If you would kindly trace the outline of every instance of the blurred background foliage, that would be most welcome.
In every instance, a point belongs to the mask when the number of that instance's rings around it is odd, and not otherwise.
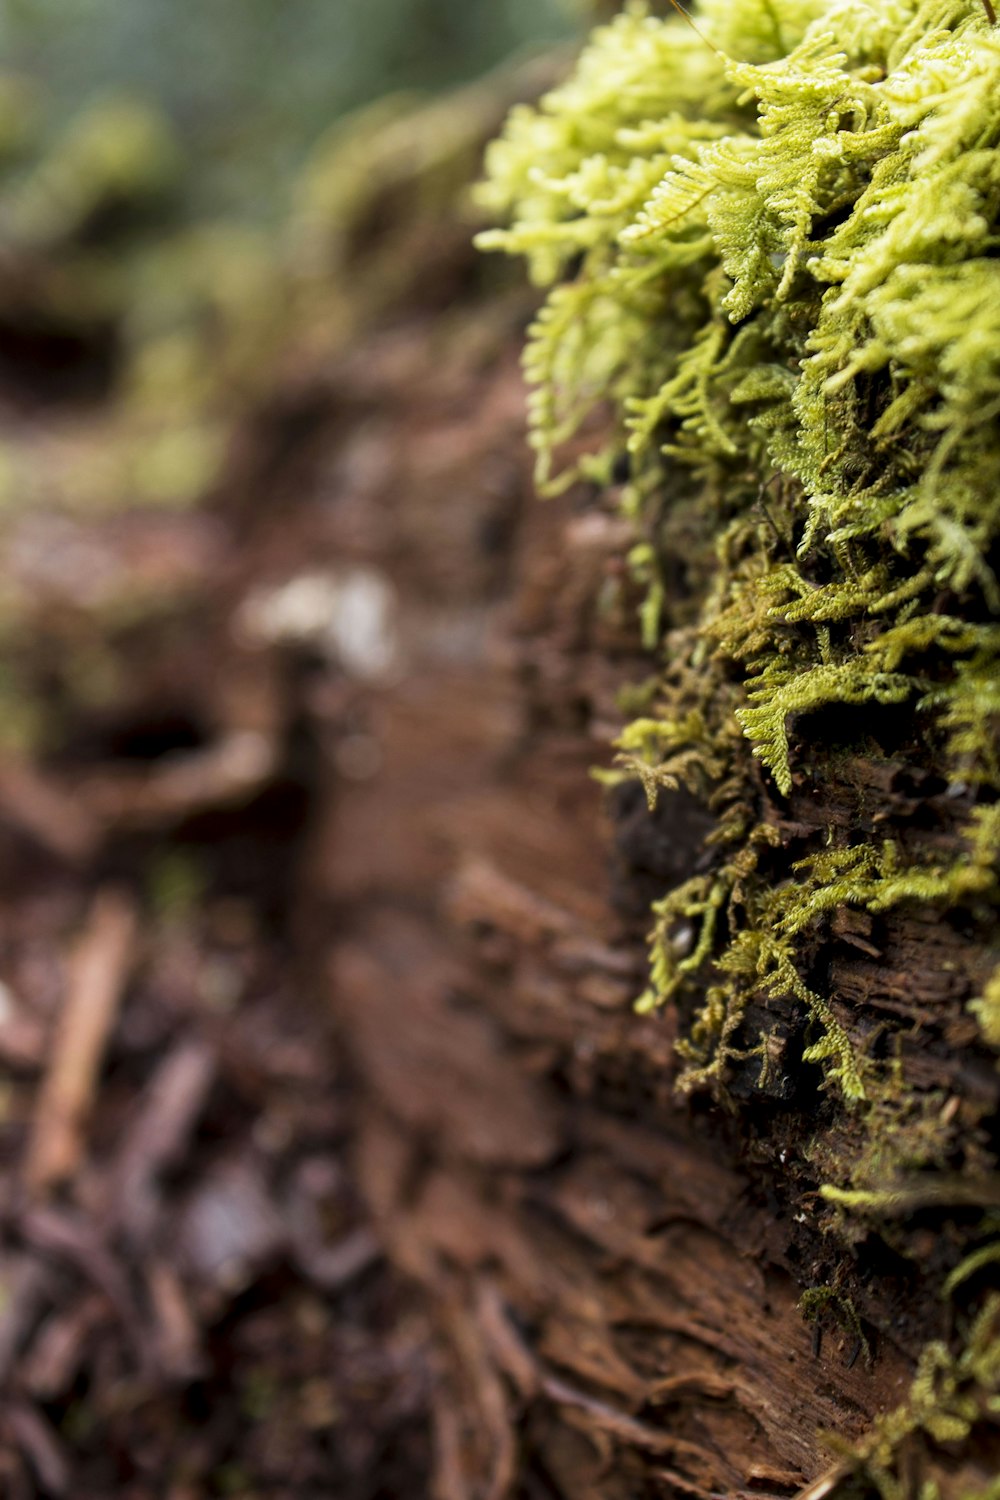
[[[345,287],[342,251],[363,205],[386,181],[433,178],[434,162],[458,157],[447,176],[478,170],[469,142],[483,127],[482,108],[448,89],[511,57],[568,35],[577,0],[202,0],[0,0],[0,253],[6,275],[0,299],[0,384],[10,399],[52,402],[115,392],[118,428],[86,464],[74,463],[71,489],[89,503],[114,497],[125,481],[134,500],[174,501],[203,491],[220,459],[220,414],[255,388],[308,283],[357,306],[359,287]],[[15,486],[21,499],[33,497],[46,476],[35,455]],[[12,488],[0,465],[0,498]],[[328,323],[313,304],[308,317]]]
[[[7,564],[0,574],[0,742],[27,749],[59,739],[42,698],[71,700],[114,692],[114,672],[81,667],[84,637],[102,661],[114,655],[115,633],[137,617],[171,605],[127,567],[109,572],[83,567],[96,519],[181,510],[213,496],[240,424],[295,372],[316,371],[396,298],[418,294],[426,306],[448,296],[448,243],[466,246],[474,228],[455,209],[478,170],[483,145],[515,98],[535,94],[552,74],[545,57],[559,38],[570,41],[588,6],[583,0],[0,0],[0,538]],[[502,274],[483,257],[483,279]]]
[[[194,205],[210,212],[238,212],[271,219],[281,210],[284,182],[332,119],[385,93],[401,89],[440,90],[481,73],[520,47],[541,44],[565,34],[576,0],[4,0],[0,8],[0,50],[9,67],[42,85],[47,125],[57,131],[88,99],[112,89],[136,94],[161,109],[192,154],[185,186]]]
[[[70,489],[87,503],[113,499],[125,483],[132,499],[170,502],[202,492],[219,465],[225,415],[259,385],[276,343],[309,301],[308,320],[326,325],[334,302],[357,309],[364,266],[347,275],[342,252],[365,203],[391,180],[427,182],[444,161],[453,197],[459,174],[476,175],[479,137],[488,124],[490,87],[458,93],[448,87],[569,33],[576,0],[64,0],[0,0],[0,393],[17,402],[115,395],[117,427],[85,463],[73,462]],[[34,498],[46,474],[34,450],[29,470],[12,479],[0,464],[0,494]],[[314,306],[319,282],[327,292],[325,312]]]

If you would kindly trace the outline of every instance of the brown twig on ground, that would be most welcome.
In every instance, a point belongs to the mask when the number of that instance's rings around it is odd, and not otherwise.
[[[179,1275],[167,1261],[157,1258],[149,1264],[146,1275],[149,1297],[155,1323],[155,1345],[158,1368],[167,1378],[181,1382],[192,1380],[205,1371],[198,1327]]]
[[[4,1299],[0,1311],[0,1382],[5,1382],[14,1367],[23,1345],[45,1306],[51,1287],[52,1276],[51,1269],[39,1259],[28,1255],[22,1255],[5,1264],[3,1270]]]
[[[167,757],[152,770],[103,769],[82,779],[77,790],[85,807],[96,819],[115,828],[140,829],[178,820],[218,806],[237,804],[260,790],[274,775],[277,756],[275,743],[268,735],[254,729],[236,729],[205,748]]]
[[[69,1462],[62,1445],[46,1418],[34,1406],[19,1400],[9,1402],[4,1416],[21,1449],[26,1455],[41,1485],[41,1493],[57,1496],[67,1493],[70,1482]]]
[[[132,902],[117,890],[105,889],[96,895],[86,928],[72,957],[65,999],[55,1034],[49,1067],[38,1096],[32,1131],[26,1155],[25,1180],[30,1193],[38,1198],[71,1175],[82,1156],[84,1141],[83,1132],[103,1054],[118,1011],[132,959],[137,919]]]
[[[20,1360],[17,1373],[19,1385],[34,1398],[43,1402],[57,1399],[60,1393],[70,1388],[77,1373],[86,1356],[88,1341],[108,1318],[107,1300],[99,1290],[94,1290],[67,1306],[55,1309],[40,1323],[31,1345]]]

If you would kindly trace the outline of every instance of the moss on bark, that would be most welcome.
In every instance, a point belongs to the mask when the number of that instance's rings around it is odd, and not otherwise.
[[[639,1009],[679,1008],[683,1086],[735,1106],[749,1066],[757,1095],[812,1097],[801,1157],[820,1178],[829,1227],[856,1245],[873,1229],[905,1255],[916,1255],[925,1218],[942,1227],[940,1280],[948,1295],[964,1287],[965,1350],[929,1343],[909,1401],[856,1450],[850,1466],[890,1500],[905,1493],[911,1444],[957,1442],[1000,1410],[1000,1357],[994,1301],[983,1301],[998,1223],[994,1098],[916,1078],[905,1057],[920,1017],[904,1004],[872,1026],[838,982],[838,943],[885,964],[916,921],[955,939],[929,958],[925,938],[911,939],[909,963],[938,962],[956,981],[931,1021],[942,1049],[979,1067],[995,1057],[1000,764],[997,749],[1000,592],[995,573],[1000,527],[995,478],[1000,452],[1000,262],[996,258],[1000,178],[1000,42],[983,7],[968,0],[823,4],[789,0],[708,1],[695,24],[637,3],[595,34],[571,77],[533,109],[517,109],[490,155],[482,200],[509,225],[482,235],[482,246],[526,256],[535,281],[550,288],[526,352],[539,483],[549,492],[580,476],[609,485],[627,468],[619,503],[637,528],[632,568],[645,589],[644,629],[663,666],[641,714],[621,735],[615,783],[638,777],[650,800],[692,793],[715,817],[704,860],[654,901],[648,984]],[[906,812],[899,787],[916,774],[924,796]],[[921,1495],[948,1489],[932,1465]]]

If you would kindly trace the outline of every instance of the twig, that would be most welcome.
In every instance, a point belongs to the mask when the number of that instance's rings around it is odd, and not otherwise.
[[[107,1319],[106,1298],[98,1291],[91,1291],[64,1311],[55,1311],[45,1319],[18,1365],[18,1383],[37,1400],[43,1402],[53,1401],[62,1393],[71,1388],[74,1378],[84,1359],[86,1346],[95,1330]]]
[[[74,1173],[84,1148],[84,1131],[101,1062],[120,1004],[131,962],[137,919],[131,902],[118,891],[107,889],[96,895],[87,925],[71,961],[67,991],[55,1035],[49,1068],[39,1092],[25,1166],[25,1181],[31,1195],[39,1197]]]
[[[17,1226],[27,1245],[40,1252],[46,1258],[56,1258],[69,1263],[98,1288],[118,1318],[136,1353],[139,1369],[143,1376],[149,1373],[151,1363],[145,1337],[146,1329],[123,1266],[104,1242],[98,1229],[90,1222],[69,1212],[43,1206],[28,1208],[18,1215]]]
[[[175,1269],[162,1259],[154,1259],[146,1269],[146,1277],[155,1324],[155,1353],[159,1371],[169,1379],[186,1383],[204,1372],[204,1361],[199,1345],[199,1333],[179,1277]]]
[[[168,757],[150,771],[104,770],[81,779],[77,790],[84,806],[99,822],[116,828],[141,829],[179,820],[216,807],[237,804],[255,794],[273,777],[278,757],[272,738],[255,730],[234,730],[205,748]]]
[[[18,1445],[24,1453],[41,1483],[42,1492],[54,1496],[61,1496],[68,1491],[70,1477],[67,1459],[55,1432],[38,1409],[24,1401],[18,1400],[8,1404],[4,1415]]]
[[[4,1300],[0,1310],[0,1382],[5,1382],[14,1367],[26,1338],[40,1317],[51,1292],[52,1275],[49,1267],[36,1257],[24,1256],[4,1266]]]
[[[826,1500],[843,1480],[851,1476],[852,1470],[850,1465],[840,1462],[827,1470],[815,1480],[796,1494],[793,1500]]]

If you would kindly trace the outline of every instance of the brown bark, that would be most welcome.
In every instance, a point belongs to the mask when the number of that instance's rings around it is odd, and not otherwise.
[[[588,770],[605,756],[618,688],[648,671],[629,625],[628,601],[602,614],[598,602],[620,575],[622,527],[592,495],[536,504],[524,460],[513,336],[501,362],[476,371],[458,354],[454,384],[439,367],[430,390],[418,379],[399,410],[392,343],[367,369],[373,408],[391,413],[392,448],[379,484],[341,501],[327,541],[340,559],[387,568],[395,586],[406,663],[397,681],[355,701],[351,712],[378,749],[380,769],[363,782],[333,782],[312,837],[306,890],[322,889],[330,998],[360,1094],[354,1168],[390,1261],[418,1288],[437,1352],[434,1494],[443,1497],[784,1494],[818,1478],[831,1463],[818,1434],[860,1435],[877,1412],[902,1400],[927,1323],[917,1278],[893,1290],[910,1317],[880,1337],[870,1366],[850,1332],[810,1329],[796,1306],[803,1286],[819,1284],[838,1257],[815,1233],[816,1196],[775,1176],[766,1107],[744,1117],[748,1140],[718,1111],[680,1101],[672,1091],[674,1016],[636,1017],[630,1003],[642,985],[644,900],[688,872],[700,855],[706,817],[679,795],[655,819],[625,798],[612,825]],[[906,932],[892,935],[897,967],[874,959],[863,933],[848,932],[856,956],[837,958],[841,994],[866,985],[862,1024],[874,1024],[881,1006],[906,1005],[915,1017],[937,1000],[932,977],[914,981],[915,955],[947,937]],[[488,522],[494,474],[505,473],[513,534],[497,556]],[[796,797],[785,816],[813,828],[838,812],[831,796],[821,809]],[[864,1311],[884,1324],[892,1296],[880,1287]],[[398,539],[395,552],[355,539],[367,531]],[[914,1049],[942,1077],[948,1065]],[[794,1114],[775,1131],[802,1128]]]

